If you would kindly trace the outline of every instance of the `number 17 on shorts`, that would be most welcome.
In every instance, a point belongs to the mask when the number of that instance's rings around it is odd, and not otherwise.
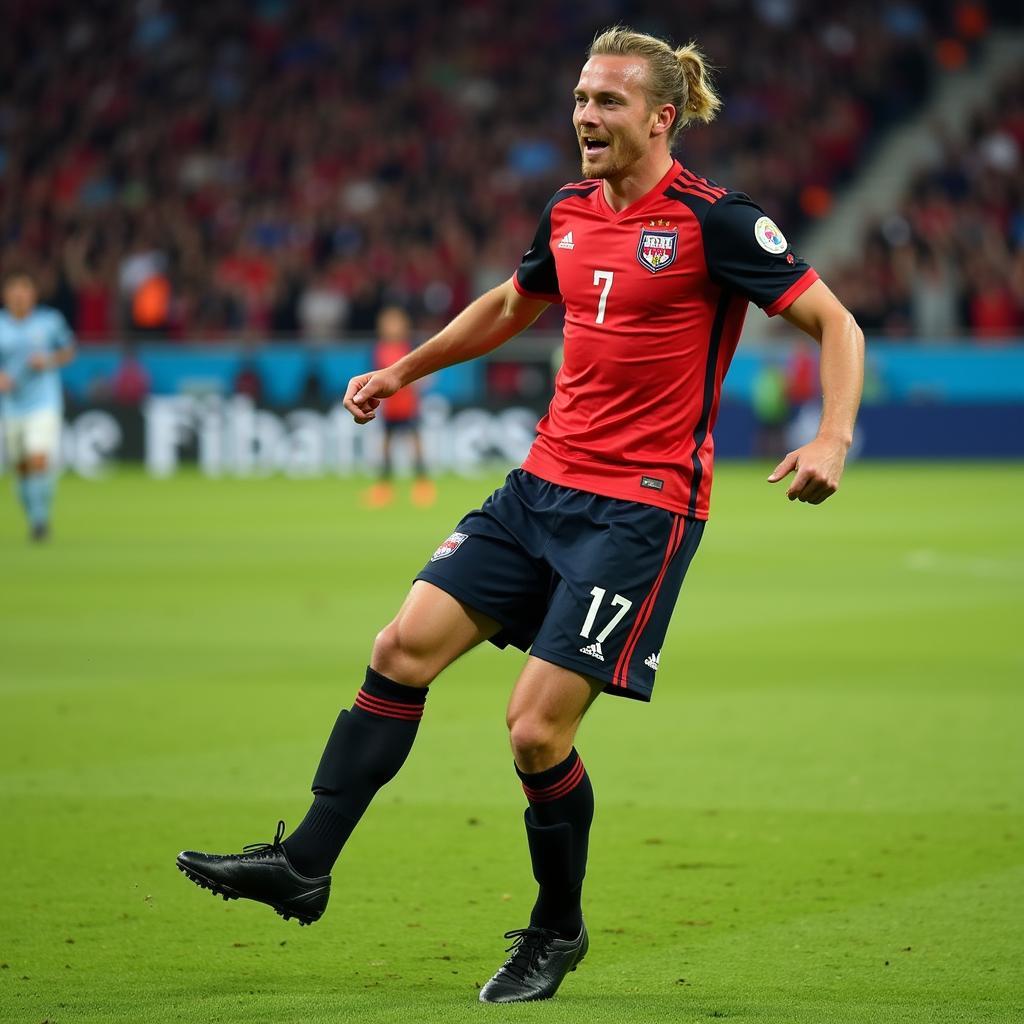
[[[581,648],[580,652],[603,662],[605,660],[602,645],[632,607],[633,602],[619,594],[615,594],[611,599],[610,606],[606,611],[607,622],[590,644]],[[592,601],[579,634],[586,640],[590,639],[607,592],[605,588],[594,586],[591,591]]]
[[[564,571],[531,653],[604,682],[606,692],[645,701],[650,700],[666,633],[687,567],[699,543],[704,522],[675,515],[668,537],[656,551],[639,552],[627,571],[620,560],[617,584],[606,578],[597,582],[578,577],[573,582]]]

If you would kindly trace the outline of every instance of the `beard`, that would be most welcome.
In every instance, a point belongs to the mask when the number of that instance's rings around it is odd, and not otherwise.
[[[595,154],[588,154],[584,148],[581,152],[581,170],[584,177],[602,179],[615,178],[620,176],[646,154],[646,147],[640,139],[627,135],[618,135],[607,148]]]

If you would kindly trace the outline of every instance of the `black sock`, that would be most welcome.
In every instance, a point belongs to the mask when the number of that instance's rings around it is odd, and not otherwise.
[[[516,769],[529,802],[525,820],[534,875],[539,885],[539,894],[531,915],[531,926],[555,929],[563,938],[576,939],[582,925],[581,895],[587,859],[589,833],[594,811],[593,788],[578,753],[574,749],[562,763],[543,772],[528,774]]]
[[[356,698],[353,708],[340,713],[327,744],[313,780],[314,801],[302,822],[284,842],[289,859],[297,871],[313,878],[329,872],[357,823],[378,790],[395,776],[410,752],[424,708],[428,689],[397,683],[368,668],[365,681]]]

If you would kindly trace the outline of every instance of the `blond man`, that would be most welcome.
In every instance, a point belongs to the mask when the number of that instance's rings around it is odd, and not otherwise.
[[[710,122],[719,106],[700,51],[616,27],[595,38],[574,91],[572,120],[586,179],[560,188],[545,208],[533,243],[511,279],[475,301],[435,337],[393,365],[352,379],[344,403],[359,424],[373,419],[381,402],[428,373],[491,351],[530,325],[552,302],[565,305],[565,358],[551,403],[526,462],[436,549],[396,616],[376,637],[365,681],[352,709],[341,712],[314,778],[315,801],[297,831],[248,855],[182,854],[178,863],[192,879],[216,892],[261,900],[281,911],[313,921],[326,906],[333,862],[375,791],[398,771],[411,747],[430,685],[449,663],[483,641],[530,651],[510,696],[507,719],[516,770],[528,800],[524,823],[539,894],[528,925],[509,933],[511,954],[479,994],[485,1003],[549,999],[589,949],[581,899],[595,797],[573,740],[590,705],[603,694],[649,701],[672,607],[708,514],[715,423],[721,386],[750,301],[786,319],[820,343],[824,410],[817,438],[787,455],[768,478],[777,482],[793,471],[788,498],[818,505],[835,491],[842,475],[861,390],[863,337],[852,317],[789,245],[781,231],[749,198],[699,177],[672,156],[672,144],[688,121]]]

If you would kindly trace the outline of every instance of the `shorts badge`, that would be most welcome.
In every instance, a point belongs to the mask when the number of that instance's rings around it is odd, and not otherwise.
[[[678,229],[669,227],[669,221],[660,220],[650,222],[648,226],[642,227],[637,252],[637,259],[640,264],[655,273],[671,265],[676,259]]]
[[[453,532],[435,551],[429,560],[432,562],[451,556],[462,544],[466,540],[469,535],[457,532]]]

